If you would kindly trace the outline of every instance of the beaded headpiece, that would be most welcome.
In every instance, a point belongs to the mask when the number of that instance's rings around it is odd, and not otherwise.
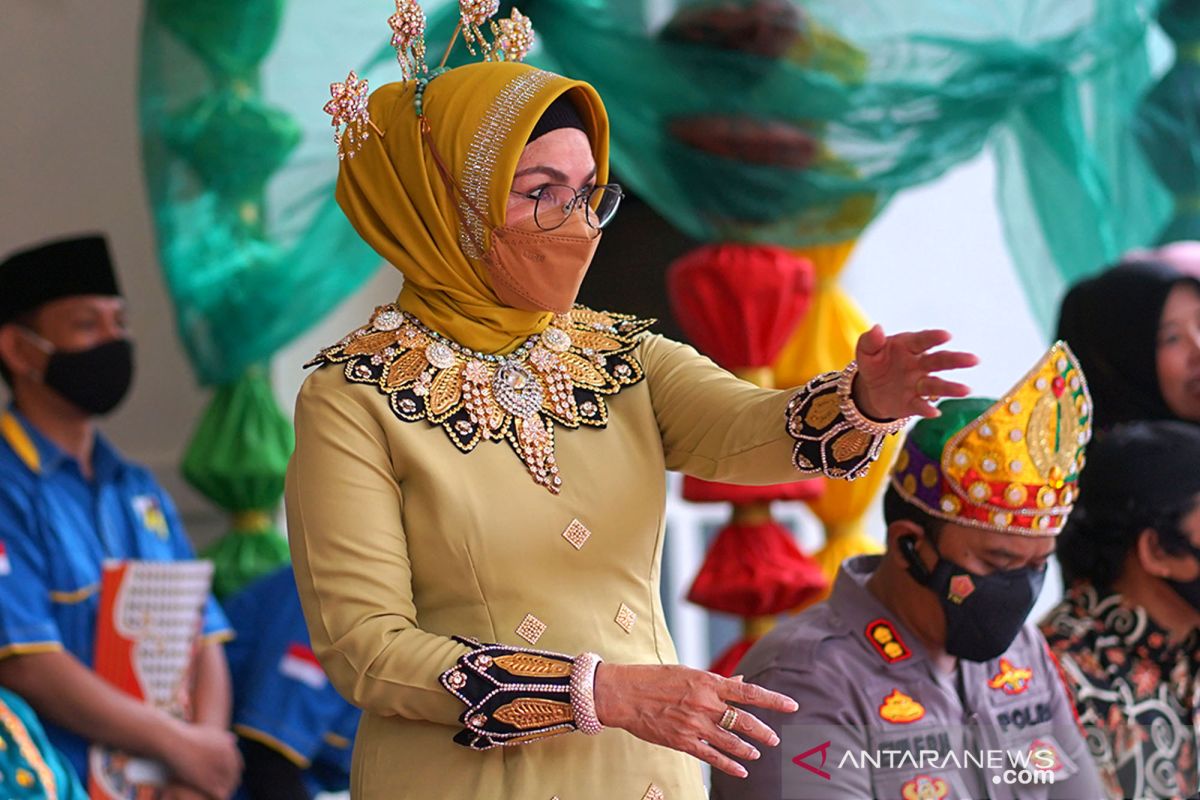
[[[907,437],[891,476],[891,483],[904,499],[936,517],[958,524],[1029,536],[1053,536],[1059,534],[1078,496],[1078,475],[1084,464],[1084,449],[1091,436],[1091,400],[1082,370],[1067,344],[1057,341],[1026,376],[1001,399],[946,400],[939,405],[941,417],[919,421]]]
[[[431,70],[426,63],[426,15],[417,0],[395,0],[396,12],[387,19],[392,33],[391,44],[395,50],[403,79],[417,81],[415,104],[418,118],[425,127],[422,103],[424,89],[433,78],[442,73],[460,32],[470,54],[483,56],[484,61],[523,61],[532,48],[535,38],[531,21],[514,7],[508,19],[493,20],[499,9],[499,0],[459,0],[459,21],[438,67]],[[331,117],[339,159],[353,158],[373,131],[380,136],[384,134],[371,121],[367,107],[368,83],[352,70],[345,81],[330,84],[331,98],[323,108]]]

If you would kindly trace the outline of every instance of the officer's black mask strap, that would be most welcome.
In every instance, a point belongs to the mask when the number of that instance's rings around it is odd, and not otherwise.
[[[908,534],[898,538],[898,545],[902,556],[908,564],[908,571],[915,581],[924,586],[928,586],[932,579],[932,573],[924,564],[917,550],[918,538],[915,534]],[[936,551],[936,543],[930,538],[931,543],[933,543]],[[925,536],[929,536],[927,530]]]

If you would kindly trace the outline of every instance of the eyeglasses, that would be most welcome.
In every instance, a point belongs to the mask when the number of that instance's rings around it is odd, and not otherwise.
[[[582,205],[587,223],[593,229],[603,229],[614,217],[624,193],[617,183],[596,185],[578,190],[564,184],[545,184],[528,193],[512,191],[516,195],[534,201],[534,221],[539,228],[546,231],[554,230],[562,226],[574,211]]]

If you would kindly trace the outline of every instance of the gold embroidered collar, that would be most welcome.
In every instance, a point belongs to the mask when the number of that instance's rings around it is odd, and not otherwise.
[[[469,350],[425,327],[418,319],[393,305],[378,306],[370,322],[321,352],[305,366],[343,362],[348,381],[376,385],[389,399],[391,410],[404,422],[424,421],[441,427],[460,451],[470,453],[482,440],[507,441],[536,482],[557,495],[563,482],[554,456],[554,423],[573,429],[585,426],[604,428],[609,420],[605,397],[639,382],[645,375],[633,352],[643,332],[655,321],[579,307],[555,318],[546,330],[527,339],[516,351],[503,357]]]

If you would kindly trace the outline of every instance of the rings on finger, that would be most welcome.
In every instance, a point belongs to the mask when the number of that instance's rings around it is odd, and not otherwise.
[[[727,706],[718,724],[719,727],[730,732],[736,724],[739,714],[738,710],[732,707]]]
[[[917,380],[914,388],[918,397],[928,403],[935,404],[941,400],[940,396],[936,394],[930,393],[923,389],[927,384],[929,376],[925,376]]]

